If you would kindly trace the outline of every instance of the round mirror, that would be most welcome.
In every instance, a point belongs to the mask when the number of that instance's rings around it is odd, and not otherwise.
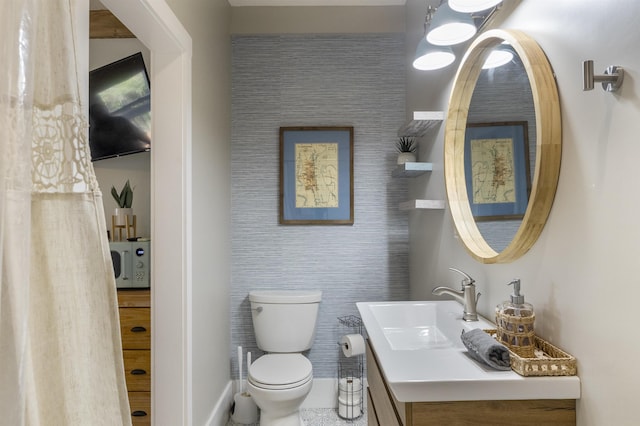
[[[545,224],[555,196],[561,160],[561,118],[557,88],[551,67],[544,53],[535,41],[521,32],[513,30],[491,30],[482,34],[473,42],[463,59],[455,79],[450,101],[445,131],[444,162],[447,197],[456,229],[466,248],[474,258],[484,263],[505,263],[519,258],[535,243]]]

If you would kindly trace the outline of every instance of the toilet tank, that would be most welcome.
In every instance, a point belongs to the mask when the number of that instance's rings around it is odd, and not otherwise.
[[[269,290],[253,291],[249,293],[254,331],[258,347],[264,351],[274,353],[291,353],[302,352],[311,348],[314,340],[319,306],[322,295],[321,291]]]

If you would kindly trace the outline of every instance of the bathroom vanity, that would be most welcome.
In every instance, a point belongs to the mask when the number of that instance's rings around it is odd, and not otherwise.
[[[447,111],[444,144],[444,173],[448,206],[458,235],[471,257],[484,264],[512,262],[525,254],[535,242],[542,231],[553,203],[559,176],[562,148],[562,129],[559,98],[554,73],[543,50],[533,39],[520,31],[492,29],[485,32],[475,39],[463,57],[454,82]],[[423,302],[365,302],[357,303],[367,334],[368,421],[370,425],[390,426],[429,425],[576,425],[575,401],[580,398],[580,379],[576,376],[557,376],[523,377],[512,371],[495,371],[472,359],[460,339],[461,332],[473,329],[493,329],[495,325],[480,317],[475,322],[475,310],[465,309],[466,322],[462,320],[463,306],[454,301]],[[527,202],[518,206],[514,203],[472,202],[476,193],[488,181],[475,178],[471,156],[471,151],[484,161],[482,170],[499,169],[499,161],[493,161],[491,152],[497,152],[497,140],[511,140],[505,147],[523,161],[511,168],[515,189],[517,180],[524,184],[515,198]],[[492,54],[507,51],[513,56],[508,66],[488,69],[484,66]],[[463,294],[445,292],[463,301],[466,307],[476,306],[475,289],[463,284]],[[502,136],[503,130],[513,127],[522,128],[522,136]],[[484,210],[490,203],[494,209]],[[464,281],[473,284],[468,276]]]
[[[462,321],[461,305],[453,301],[431,302],[374,302],[357,304],[368,334],[367,349],[368,419],[369,425],[391,426],[428,425],[558,425],[576,425],[575,400],[580,397],[580,382],[578,376],[548,377],[523,377],[512,371],[494,371],[469,358],[459,336],[462,329],[492,328],[492,324],[484,319],[471,323]]]

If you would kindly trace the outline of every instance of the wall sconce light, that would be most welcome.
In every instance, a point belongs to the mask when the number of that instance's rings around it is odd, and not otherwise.
[[[426,35],[426,40],[433,45],[448,46],[458,44],[466,41],[472,38],[476,34],[477,29],[470,14],[466,13],[457,12],[451,9],[447,3],[443,3],[437,9],[430,24],[429,30]]]
[[[477,12],[489,9],[496,6],[504,0],[449,0],[449,6],[454,10],[459,12],[463,12],[470,13]]]
[[[502,0],[448,0],[442,0],[437,8],[428,5],[425,18],[423,39],[418,44],[413,63],[414,68],[421,70],[434,70],[446,67],[455,61],[455,56],[450,46],[467,41],[475,36],[478,30],[482,28],[497,9]],[[492,9],[478,16],[470,12]],[[452,7],[454,3],[466,12],[455,11]],[[511,60],[507,59],[505,63]]]
[[[426,38],[422,37],[419,42],[416,51],[415,58],[413,62],[413,67],[418,70],[434,70],[443,68],[454,62],[455,56],[451,48],[447,46],[435,46],[427,42]]]
[[[604,90],[608,92],[616,92],[622,85],[624,77],[624,70],[622,67],[613,65],[606,68],[603,75],[594,75],[594,67],[593,60],[585,60],[583,63],[583,91],[593,90],[595,82],[601,82]]]

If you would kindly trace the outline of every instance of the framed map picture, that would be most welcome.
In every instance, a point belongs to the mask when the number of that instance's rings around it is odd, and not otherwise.
[[[285,225],[352,225],[354,221],[353,192],[353,127],[280,127],[280,214],[279,223]]]
[[[531,188],[527,121],[467,124],[465,136],[465,177],[470,206],[474,217],[478,221],[522,219],[526,210]]]

